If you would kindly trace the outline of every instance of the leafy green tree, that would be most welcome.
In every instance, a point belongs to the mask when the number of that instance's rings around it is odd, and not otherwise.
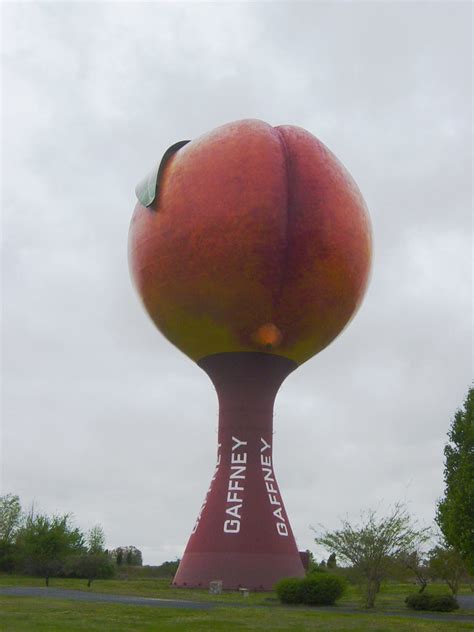
[[[87,579],[87,585],[89,588],[95,579],[107,579],[114,576],[116,567],[113,561],[105,552],[101,553],[91,553],[87,552],[83,554],[71,556],[67,559],[64,568],[64,575],[68,577],[83,578]]]
[[[160,576],[169,577],[174,577],[178,569],[181,560],[178,558],[172,561],[166,561],[157,567],[155,568]]]
[[[90,529],[87,535],[87,545],[89,554],[99,554],[104,553],[105,541],[105,536],[104,531],[101,525],[96,525]]]
[[[87,579],[87,586],[90,587],[94,579],[104,579],[112,577],[115,572],[115,566],[109,555],[104,551],[105,543],[105,535],[101,525],[96,525],[89,530],[86,538],[87,550],[79,556],[73,558],[70,562],[69,574],[78,577],[83,577]]]
[[[327,560],[326,564],[327,568],[336,568],[337,566],[337,558],[335,552],[331,553]]]
[[[340,529],[332,532],[326,531],[316,537],[315,542],[337,555],[339,559],[351,565],[355,572],[365,585],[365,601],[368,608],[374,607],[377,593],[379,592],[382,581],[387,578],[401,555],[417,549],[421,543],[429,539],[429,529],[420,529],[415,526],[403,505],[397,504],[388,516],[379,518],[374,510],[370,510],[362,514],[360,525],[353,525],[345,518]]]
[[[399,555],[398,559],[402,568],[407,570],[414,575],[416,581],[419,586],[419,593],[422,594],[428,585],[430,577],[429,566],[427,562],[426,555],[422,553],[419,549],[408,551],[404,551]]]
[[[439,545],[430,551],[429,558],[429,566],[433,577],[445,581],[451,590],[453,595],[457,595],[459,587],[459,583],[466,574],[466,565],[461,555],[457,549],[453,547]]]
[[[11,494],[0,496],[0,570],[10,572],[14,570],[17,554],[16,537],[17,533],[21,526],[23,520],[23,516],[19,496]]]
[[[308,549],[304,552],[306,555],[306,561],[307,559],[306,566],[307,566],[306,570],[306,574],[310,574],[318,570],[319,568],[318,562],[316,560],[312,552]]]
[[[143,561],[142,560],[142,553],[137,547],[133,546],[126,547],[127,555],[127,564],[138,566],[142,566]]]
[[[17,530],[21,526],[22,516],[22,511],[19,496],[11,494],[0,496],[0,541],[12,543],[14,540]]]
[[[445,487],[444,498],[438,503],[436,521],[449,545],[456,548],[466,561],[470,570],[474,575],[474,387],[470,387],[462,409],[457,409],[448,434],[449,443],[444,447],[445,462],[444,475]]]
[[[48,587],[50,577],[59,575],[62,571],[66,560],[68,556],[82,553],[84,549],[84,538],[79,529],[72,527],[69,515],[48,517],[44,515],[30,513],[27,518],[25,524],[19,531],[17,541],[21,554],[24,570],[31,574],[43,576]]]
[[[134,546],[127,546],[123,547],[118,547],[111,551],[111,555],[115,560],[118,566],[125,564],[135,566],[142,566],[142,554],[140,550]]]

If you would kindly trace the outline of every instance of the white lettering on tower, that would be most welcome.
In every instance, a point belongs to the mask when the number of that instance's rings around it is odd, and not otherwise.
[[[230,464],[230,470],[227,495],[226,500],[226,508],[225,512],[228,517],[224,522],[223,529],[225,533],[233,534],[240,533],[240,528],[242,515],[244,483],[240,481],[245,481],[247,465],[247,451],[242,451],[247,445],[247,441],[243,441],[233,436],[232,441]]]
[[[260,459],[261,467],[270,504],[274,507],[276,507],[273,511],[273,516],[277,519],[275,523],[277,532],[280,536],[288,536],[288,528],[285,517],[283,514],[283,508],[279,491],[277,487],[272,467],[271,448],[271,444],[261,437]],[[270,453],[265,454],[269,449]]]

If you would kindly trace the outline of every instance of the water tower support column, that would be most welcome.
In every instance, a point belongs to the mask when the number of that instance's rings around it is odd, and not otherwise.
[[[273,405],[278,390],[284,379],[297,367],[296,363],[282,356],[248,352],[229,352],[207,356],[198,363],[210,377],[217,391],[219,403],[218,457],[214,475],[174,581],[175,586],[187,587],[206,586],[213,580],[222,580],[224,589],[248,588],[254,590],[270,590],[278,579],[291,576],[304,576],[304,571],[274,473],[272,448],[273,444]]]

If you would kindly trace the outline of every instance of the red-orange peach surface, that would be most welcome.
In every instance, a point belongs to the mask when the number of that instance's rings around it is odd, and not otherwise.
[[[129,255],[133,279],[146,308],[156,325],[169,340],[194,360],[216,353],[238,351],[261,351],[284,356],[300,364],[327,346],[342,330],[357,310],[367,285],[371,255],[371,229],[365,202],[350,174],[324,144],[304,129],[292,126],[273,127],[259,120],[244,120],[224,125],[185,145],[170,158],[160,179],[158,196],[150,209],[137,202],[130,230]]]

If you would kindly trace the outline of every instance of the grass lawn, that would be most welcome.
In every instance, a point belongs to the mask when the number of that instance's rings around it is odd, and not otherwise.
[[[95,580],[89,590],[85,579],[71,579],[53,578],[49,580],[51,587],[92,592],[134,596],[197,601],[211,601],[224,604],[229,603],[244,603],[248,605],[274,605],[279,603],[274,592],[251,593],[245,600],[238,592],[226,592],[221,595],[209,595],[209,591],[202,589],[192,589],[172,588],[168,579],[135,579],[125,580],[121,579]],[[375,611],[398,609],[405,610],[404,600],[407,595],[418,590],[415,586],[407,582],[389,582],[383,584],[377,599]],[[0,574],[0,586],[45,586],[44,578],[34,577]],[[338,601],[339,605],[363,610],[363,596],[361,591],[357,586],[349,585],[347,593]],[[450,591],[444,583],[429,584],[427,591],[431,593],[446,593]],[[473,594],[467,584],[461,587],[460,594]]]
[[[386,583],[378,596],[376,609],[369,612],[363,609],[362,594],[356,586],[350,586],[348,592],[338,603],[339,612],[325,612],[314,608],[281,606],[273,593],[253,593],[246,599],[234,591],[211,597],[206,590],[171,588],[167,579],[96,580],[88,590],[85,580],[52,578],[49,587],[98,593],[197,601],[212,601],[217,607],[207,610],[160,609],[155,607],[27,597],[0,596],[0,632],[21,632],[25,631],[64,632],[84,630],[139,632],[149,630],[164,631],[172,630],[193,631],[234,630],[239,631],[286,630],[303,632],[307,630],[318,631],[388,632],[392,630],[411,632],[429,630],[433,632],[455,632],[465,630],[474,631],[474,623],[465,623],[449,619],[454,615],[474,615],[473,611],[459,611],[444,614],[446,621],[426,620],[410,618],[411,611],[406,609],[403,598],[416,588],[408,583]],[[35,577],[0,575],[0,586],[44,586],[44,579]],[[430,592],[448,592],[444,585],[436,584],[429,587]],[[353,615],[343,611],[346,607],[358,611]],[[461,593],[471,594],[468,586],[463,586]],[[386,616],[386,611],[397,611],[397,616]],[[245,608],[231,607],[235,603],[246,604]]]
[[[287,631],[301,632],[312,631],[331,632],[336,631],[367,632],[457,632],[473,630],[473,623],[428,621],[398,617],[388,617],[382,614],[359,614],[355,615],[321,612],[300,608],[268,607],[230,608],[220,607],[207,611],[180,610],[113,604],[102,604],[20,597],[0,597],[0,631],[5,632],[71,632],[82,631],[121,632],[156,631],[161,632],[176,631],[191,632],[234,631],[238,632]]]

